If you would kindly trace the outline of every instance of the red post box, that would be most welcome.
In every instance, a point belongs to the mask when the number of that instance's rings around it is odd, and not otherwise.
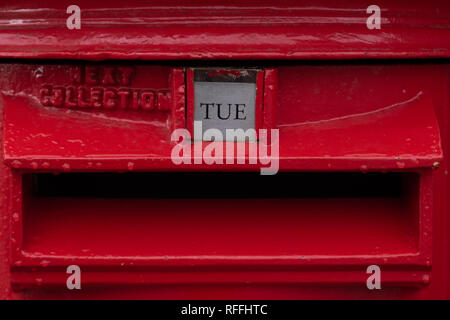
[[[0,91],[2,161],[0,165],[0,297],[18,299],[41,298],[287,298],[392,298],[397,299],[448,298],[448,135],[449,55],[449,6],[441,1],[405,5],[390,1],[379,5],[381,17],[369,27],[370,14],[359,0],[335,7],[325,0],[313,8],[291,1],[281,4],[269,1],[258,5],[239,2],[223,9],[219,2],[197,2],[186,6],[174,0],[163,7],[141,7],[136,3],[102,5],[79,1],[81,28],[68,28],[66,8],[54,1],[44,9],[29,3],[0,9],[4,17],[0,23]],[[77,266],[81,273],[81,289],[67,287],[68,266]],[[372,291],[367,285],[371,265],[380,268],[382,287]],[[240,140],[227,138],[229,128],[257,134]],[[182,146],[175,132],[188,135]],[[184,156],[175,162],[174,150],[182,151]],[[270,175],[259,173],[270,167]]]

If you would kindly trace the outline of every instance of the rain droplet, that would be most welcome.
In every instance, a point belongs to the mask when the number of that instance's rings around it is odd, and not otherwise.
[[[401,169],[405,168],[406,165],[405,162],[399,161],[396,162],[397,167]]]
[[[43,279],[41,278],[36,278],[35,281],[38,286],[41,286],[43,282]]]
[[[43,267],[47,267],[50,263],[50,261],[46,260],[42,260],[40,263],[41,266]]]
[[[17,168],[16,169],[21,167],[22,163],[20,161],[16,160],[14,160],[11,164],[13,168]]]

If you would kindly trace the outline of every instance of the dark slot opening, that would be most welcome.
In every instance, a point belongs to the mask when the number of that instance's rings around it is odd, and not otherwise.
[[[313,255],[392,254],[417,252],[419,233],[419,210],[420,176],[416,173],[279,173],[273,176],[261,176],[257,173],[137,173],[63,173],[56,175],[49,173],[25,174],[23,182],[23,250],[48,254],[86,255],[86,249],[93,255],[113,255],[126,257],[199,256],[254,256]]]
[[[45,173],[33,174],[33,196],[41,197],[88,197],[111,198],[335,198],[346,197],[351,198],[374,197],[401,197],[404,193],[407,186],[413,184],[411,180],[416,174],[394,173],[353,173],[345,172],[323,173],[302,173],[286,172],[271,176],[262,176],[257,173],[232,173],[204,172],[180,173],[160,172],[158,173],[63,173],[59,174]]]

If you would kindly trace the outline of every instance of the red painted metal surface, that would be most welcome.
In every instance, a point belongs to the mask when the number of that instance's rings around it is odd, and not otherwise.
[[[84,0],[76,2],[83,10],[83,28],[68,33],[65,24],[67,7],[72,2],[50,1],[17,2],[5,7],[2,13],[0,40],[2,44],[0,55],[5,57],[63,58],[68,59],[79,58],[100,60],[109,59],[156,59],[160,60],[195,59],[317,59],[406,58],[447,57],[450,49],[446,46],[449,4],[445,1],[380,1],[376,3],[382,10],[382,29],[373,31],[366,28],[367,8],[370,4],[356,0],[348,1],[344,4],[331,3],[325,0],[300,3],[294,0],[285,1],[281,4],[276,1],[203,1],[165,1],[163,5],[155,1],[93,3]]]
[[[256,299],[345,298],[449,299],[448,117],[450,82],[450,9],[446,1],[416,2],[381,1],[382,30],[367,30],[365,5],[358,1],[332,6],[326,0],[314,4],[231,2],[224,8],[217,3],[168,1],[161,7],[135,2],[125,4],[94,4],[81,1],[82,30],[66,30],[66,5],[59,2],[21,3],[2,7],[0,21],[0,105],[2,117],[0,180],[0,297],[16,299],[41,298],[199,298]],[[408,187],[401,197],[378,197],[279,199],[119,199],[38,196],[31,192],[29,176],[37,173],[193,171],[257,171],[259,164],[174,165],[171,160],[171,131],[188,126],[193,104],[189,88],[189,69],[204,65],[213,68],[257,68],[265,71],[257,87],[265,89],[261,96],[263,127],[280,129],[280,171],[311,172],[395,172],[404,177]],[[77,263],[82,269],[83,289],[71,291],[66,288],[66,266]],[[365,286],[367,265],[378,264],[382,271],[382,290],[369,291]],[[191,188],[174,180],[170,188]]]

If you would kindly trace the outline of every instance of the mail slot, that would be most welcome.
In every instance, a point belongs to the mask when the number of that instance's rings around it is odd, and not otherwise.
[[[70,35],[80,43],[75,47],[57,27],[33,32],[48,35],[26,49],[11,43],[12,26],[0,24],[0,41],[10,44],[0,51],[0,69],[1,152],[0,175],[1,249],[0,276],[0,297],[17,298],[181,298],[181,291],[191,298],[441,298],[446,297],[448,225],[447,221],[448,147],[448,61],[428,58],[449,58],[441,43],[445,28],[436,27],[424,41],[407,47],[409,37],[397,39],[394,15],[385,18],[393,23],[393,30],[351,31],[360,24],[359,10],[327,9],[328,24],[336,25],[335,15],[346,15],[344,28],[332,33],[319,19],[323,11],[298,5],[273,5],[222,9],[191,4],[174,11],[151,7],[114,12],[112,25],[96,18],[101,10],[86,8],[84,26]],[[366,285],[368,267],[375,265],[381,269],[382,290],[370,291]],[[67,289],[67,267],[77,265],[82,272],[82,290]],[[375,46],[377,36],[387,40],[391,51]],[[403,23],[416,26],[417,21],[408,16]],[[31,12],[29,16],[23,24],[37,19]],[[213,13],[228,18],[218,22]],[[105,44],[95,37],[103,33]],[[20,13],[8,11],[8,18]],[[352,41],[342,35],[356,35]],[[205,32],[206,23],[215,25]]]
[[[71,256],[95,255],[114,256],[154,256],[174,260],[178,257],[202,256],[209,261],[219,256],[226,261],[240,255],[244,261],[264,256],[292,256],[294,261],[300,255],[342,255],[406,255],[420,251],[419,197],[420,177],[417,173],[306,173],[284,172],[271,177],[269,185],[263,181],[267,178],[256,173],[222,173],[214,172],[192,173],[113,173],[63,173],[56,175],[49,173],[28,174],[24,176],[23,242],[21,247],[27,252],[39,252],[44,255]],[[199,187],[173,189],[170,182],[175,180],[181,185],[186,185],[197,179]],[[233,183],[245,179],[245,185]],[[75,242],[81,232],[84,239]]]

